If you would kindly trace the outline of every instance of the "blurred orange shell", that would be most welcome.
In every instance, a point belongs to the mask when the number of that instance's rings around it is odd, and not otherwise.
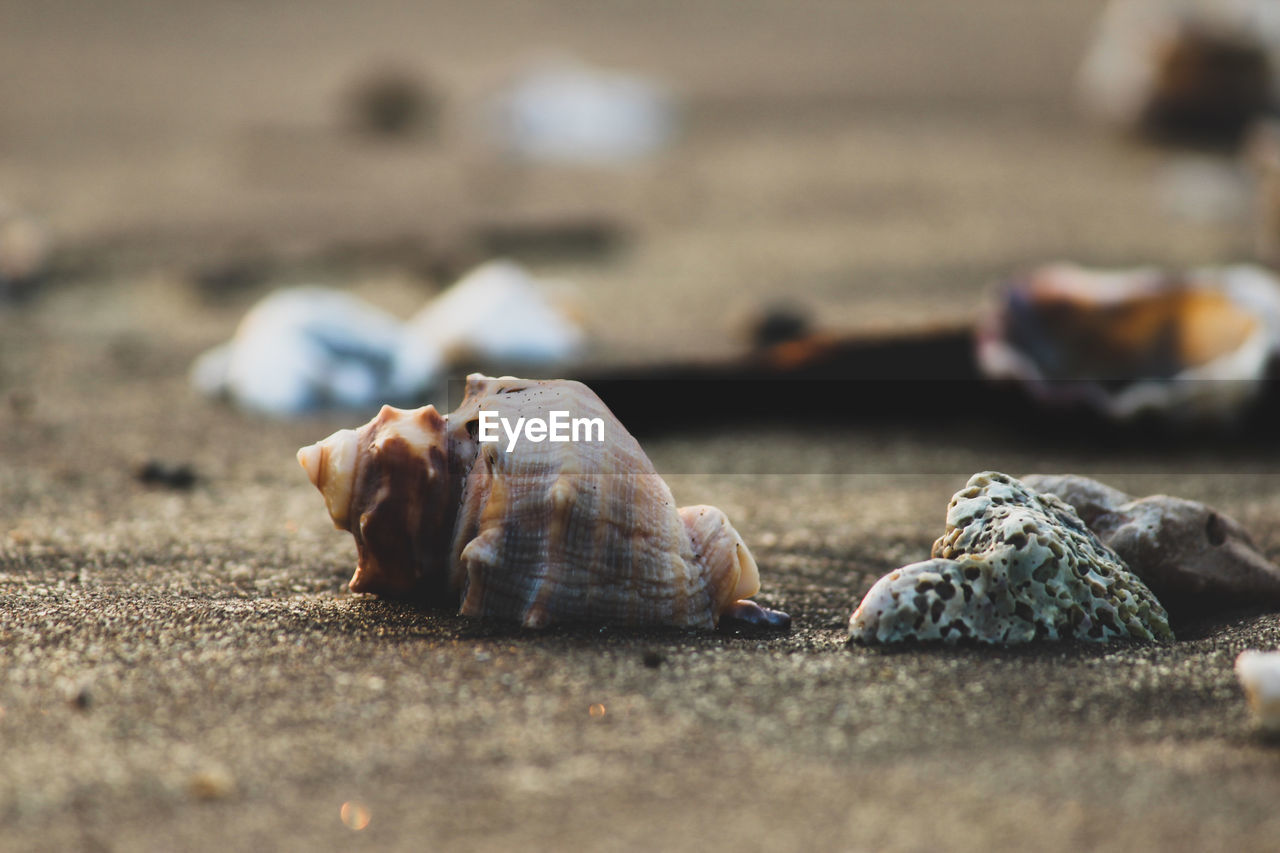
[[[1003,284],[978,324],[978,365],[987,378],[1018,381],[1043,403],[1083,404],[1120,421],[1145,413],[1155,413],[1186,420],[1228,420],[1257,392],[1280,338],[1280,283],[1260,268],[1244,266],[1199,270],[1178,277],[1155,270],[1099,271],[1068,265],[1049,265]]]

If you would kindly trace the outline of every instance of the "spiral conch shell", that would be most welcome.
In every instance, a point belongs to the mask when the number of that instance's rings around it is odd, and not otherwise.
[[[637,443],[593,392],[573,380],[532,381],[471,375],[460,408],[443,416],[431,405],[411,412],[384,406],[378,416],[358,430],[343,430],[298,452],[299,461],[322,494],[335,526],[353,533],[359,560],[350,590],[417,599],[430,606],[459,606],[463,615],[518,622],[527,627],[579,622],[629,626],[658,625],[711,628],[726,619],[766,627],[787,627],[790,618],[745,600],[759,590],[758,568],[745,543],[720,510],[708,506],[676,507],[670,490]],[[494,442],[485,422],[550,419],[557,413],[585,425],[576,440],[557,441],[529,430],[512,442],[505,432]]]

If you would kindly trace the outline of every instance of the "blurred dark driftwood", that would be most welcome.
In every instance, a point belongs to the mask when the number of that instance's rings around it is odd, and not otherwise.
[[[970,327],[957,326],[926,329],[896,335],[854,336],[818,334],[762,348],[736,360],[663,364],[619,369],[581,369],[571,376],[591,386],[630,430],[640,434],[749,423],[770,423],[803,428],[808,425],[899,425],[925,429],[980,428],[991,433],[1088,446],[1143,448],[1189,446],[1209,440],[1220,446],[1228,435],[1233,449],[1274,443],[1275,426],[1280,422],[1280,374],[1275,364],[1259,398],[1232,422],[1189,427],[1151,416],[1119,424],[1083,407],[1050,408],[1031,398],[1021,386],[984,380],[976,364]]]
[[[960,397],[962,389],[992,393],[980,379],[973,357],[970,330],[966,327],[928,329],[910,334],[859,337],[818,334],[763,347],[735,360],[662,364],[616,369],[584,369],[573,375],[596,391],[620,419],[635,431],[657,431],[699,424],[770,421],[794,422],[912,418],[936,414],[948,405],[939,392],[950,398]]]

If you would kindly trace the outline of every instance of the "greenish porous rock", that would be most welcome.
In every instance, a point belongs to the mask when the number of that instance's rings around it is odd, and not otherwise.
[[[1048,639],[1172,641],[1165,609],[1147,587],[1110,548],[1102,544],[1068,505],[1052,495],[1036,493],[1015,478],[994,471],[975,474],[949,504],[946,531],[933,545],[932,559],[902,567],[878,580],[852,615],[848,629],[855,640],[868,643],[971,640],[994,644],[1013,644]]]
[[[1179,619],[1192,619],[1235,608],[1264,607],[1280,611],[1280,568],[1258,547],[1242,524],[1211,506],[1192,500],[1166,495],[1153,495],[1136,499],[1105,484],[1075,475],[1031,475],[1022,478],[1023,484],[1042,494],[1053,494],[1071,506],[1092,533],[1117,554],[1160,599],[1176,625]]]

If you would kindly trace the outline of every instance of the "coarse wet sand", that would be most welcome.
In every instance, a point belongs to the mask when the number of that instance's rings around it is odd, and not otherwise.
[[[1180,266],[1248,257],[1247,222],[1178,219],[1160,202],[1159,175],[1189,154],[1143,148],[1106,135],[1080,118],[1070,81],[1100,3],[766,3],[526,4],[138,3],[89,8],[73,3],[5,4],[0,53],[0,195],[44,217],[63,248],[51,279],[30,300],[0,309],[0,850],[694,849],[851,850],[1275,850],[1280,833],[1280,747],[1255,735],[1231,665],[1241,649],[1280,647],[1275,614],[1219,613],[1183,626],[1170,646],[1048,644],[1016,649],[847,647],[844,626],[856,601],[884,571],[926,557],[952,495],[975,470],[1069,471],[1098,477],[1135,494],[1166,492],[1211,502],[1246,525],[1265,554],[1280,559],[1280,444],[1212,434],[1149,446],[1043,437],[946,409],[912,423],[739,423],[655,431],[642,442],[680,502],[720,505],[756,552],[764,581],[759,601],[791,612],[795,629],[781,637],[574,629],[529,632],[347,593],[355,546],[326,517],[293,452],[370,412],[276,421],[245,415],[192,392],[185,372],[268,288],[307,279],[343,287],[406,315],[439,286],[386,247],[402,240],[457,265],[472,259],[468,228],[505,218],[603,217],[626,225],[627,245],[605,258],[545,257],[534,268],[579,283],[579,310],[598,341],[597,364],[625,364],[736,352],[743,318],[782,296],[809,309],[823,328],[872,332],[968,322],[986,285],[1008,271],[1047,260]],[[482,150],[466,117],[479,96],[536,51],[529,44],[553,44],[599,63],[657,73],[682,94],[686,131],[664,158],[620,171],[517,168]],[[346,82],[387,56],[420,71],[447,95],[440,133],[406,141],[368,141],[341,124],[337,105]],[[191,465],[198,478],[189,490],[139,482],[136,467],[148,459]],[[243,263],[248,281],[207,273]]]

